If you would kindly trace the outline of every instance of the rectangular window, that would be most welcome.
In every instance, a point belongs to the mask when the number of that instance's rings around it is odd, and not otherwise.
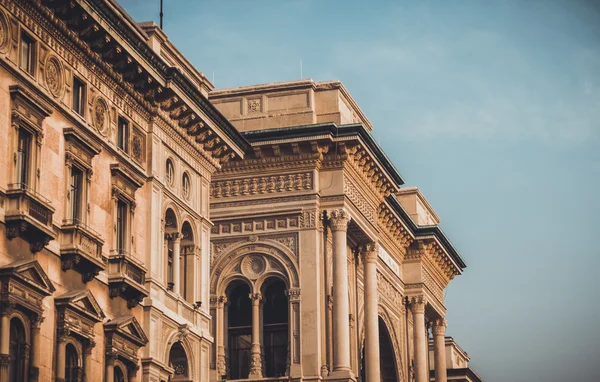
[[[85,84],[80,80],[76,76],[73,79],[73,108],[72,106],[73,111],[82,116],[84,116],[85,88]]]
[[[25,71],[31,75],[34,75],[35,49],[35,40],[26,33],[22,31],[21,38],[20,61],[20,67]]]
[[[129,126],[129,122],[125,119],[119,116],[118,123],[118,132],[117,140],[118,148],[127,153],[128,153]]]
[[[16,181],[20,186],[20,188],[26,188],[28,184],[29,180],[29,166],[31,147],[32,135],[23,128],[19,129],[18,141],[17,158],[16,162],[17,166],[16,171]]]
[[[83,212],[82,207],[84,199],[83,198],[83,171],[76,167],[72,165],[71,176],[69,201],[70,199],[70,217],[74,223],[80,222],[82,220]]]
[[[117,203],[117,233],[117,251],[126,251],[127,239],[127,222],[128,204],[120,200]]]

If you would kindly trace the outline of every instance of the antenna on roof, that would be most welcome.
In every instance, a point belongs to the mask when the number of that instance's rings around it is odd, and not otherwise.
[[[163,29],[163,0],[160,0],[160,28]]]

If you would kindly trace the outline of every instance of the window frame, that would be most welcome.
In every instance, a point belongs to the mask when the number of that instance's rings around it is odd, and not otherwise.
[[[184,200],[188,201],[190,200],[192,191],[191,178],[188,172],[184,170],[182,177],[182,195],[184,199]],[[186,190],[186,178],[187,180],[187,193]]]
[[[167,184],[171,187],[173,187],[175,182],[175,167],[174,162],[169,156],[165,162],[165,180]],[[173,169],[172,170],[171,174],[169,176],[169,168]]]
[[[129,253],[129,247],[131,239],[129,234],[130,230],[131,217],[130,216],[131,206],[129,201],[124,198],[117,198],[115,206],[115,250],[119,253]]]
[[[37,42],[35,38],[29,33],[23,29],[21,29],[19,45],[19,51],[18,56],[19,64],[19,68],[29,75],[33,77],[35,74],[36,67],[35,63],[37,55]],[[24,48],[26,43],[29,48],[26,59],[24,63]]]
[[[72,97],[72,110],[78,115],[85,118],[85,108],[86,96],[87,84],[81,79],[77,76],[73,76]],[[75,97],[77,93],[78,97]],[[78,90],[76,94],[76,89]]]
[[[131,136],[131,122],[126,118],[120,115],[119,114],[117,121],[117,135],[116,144],[118,149],[125,154],[129,155],[129,151],[130,147],[129,141]]]

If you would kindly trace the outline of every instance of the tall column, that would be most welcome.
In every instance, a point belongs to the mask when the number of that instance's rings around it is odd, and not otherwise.
[[[68,333],[62,330],[58,333],[57,344],[57,353],[56,376],[56,382],[61,382],[65,381],[66,356],[66,341]]]
[[[225,296],[224,298],[223,315],[222,331],[223,333],[223,342],[224,350],[223,348],[224,356],[224,365],[223,374],[227,375],[227,366],[229,362],[229,358],[228,349],[229,346],[228,341],[229,338],[228,333],[229,318],[228,313],[230,303]]]
[[[39,370],[40,348],[40,335],[41,325],[44,319],[42,316],[37,316],[32,319],[31,324],[31,345],[30,368],[30,380],[33,382],[38,381],[39,377]]]
[[[84,378],[84,382],[92,382],[94,377],[92,373],[92,351],[96,343],[92,340],[88,340],[83,351],[83,356]]]
[[[0,382],[8,382],[8,372],[10,361],[9,349],[10,345],[10,321],[9,317],[14,307],[14,304],[6,303],[1,306],[2,309],[0,313],[1,317],[0,324],[1,325],[0,330],[1,335],[0,338]]]
[[[429,379],[427,365],[427,348],[428,346],[425,334],[425,314],[426,300],[424,296],[415,296],[410,298],[411,303],[410,307],[413,315],[413,328],[414,350],[415,376],[415,382],[427,382]]]
[[[378,314],[377,264],[379,246],[375,243],[369,243],[363,247],[362,251],[364,268],[365,286],[364,302],[365,306],[365,355],[366,381],[371,382],[380,382],[380,364]]]
[[[435,382],[447,382],[447,376],[445,344],[445,335],[446,319],[438,319],[433,322],[432,330],[434,345],[434,352]]]
[[[180,249],[181,235],[177,232],[172,234],[173,244],[173,282],[174,284],[173,288],[173,292],[179,296],[181,288],[180,271]]]
[[[350,218],[347,212],[343,209],[337,209],[329,212],[329,220],[333,235],[333,339],[334,343],[333,350],[333,364],[332,377],[346,377],[352,375],[350,359],[350,341],[349,318],[349,296],[347,256],[347,228]]]
[[[111,353],[106,355],[105,376],[105,382],[114,382],[114,364],[117,357],[116,353]]]
[[[250,367],[249,378],[263,378],[262,368],[260,334],[260,307],[262,296],[260,293],[254,293],[249,296],[252,301],[252,333],[251,356],[251,363]]]
[[[219,296],[217,300],[216,307],[216,326],[217,354],[217,376],[220,381],[222,376],[226,374],[225,351],[225,345],[226,337],[224,337],[224,309],[227,298],[223,296]]]

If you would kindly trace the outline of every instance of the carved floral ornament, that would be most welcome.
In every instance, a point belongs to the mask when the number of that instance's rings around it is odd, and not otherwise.
[[[345,209],[341,208],[339,209],[331,210],[328,214],[329,222],[333,231],[343,230],[342,231],[347,230],[347,227],[350,220],[350,216]]]
[[[0,11],[0,53],[6,53],[10,48],[10,28],[6,17],[4,13]]]
[[[64,86],[64,78],[62,66],[60,62],[56,57],[52,55],[46,60],[45,69],[45,79],[47,87],[50,92],[54,97],[59,98],[62,94]]]
[[[368,243],[361,247],[360,252],[364,262],[373,263],[373,262],[377,262],[379,251],[379,245],[380,244],[371,242],[372,243]]]
[[[250,255],[245,257],[242,261],[241,266],[241,270],[243,274],[251,280],[255,280],[259,277],[265,272],[267,268],[267,263],[263,256],[257,255]]]

